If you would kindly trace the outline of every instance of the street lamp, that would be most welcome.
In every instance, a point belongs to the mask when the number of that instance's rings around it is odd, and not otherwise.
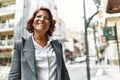
[[[100,0],[93,0],[98,10],[100,4]]]
[[[93,0],[96,6],[97,10],[92,16],[88,18],[87,23],[87,27],[88,27],[90,22],[93,18],[94,16],[98,14],[99,10],[98,11],[100,4],[100,0]]]
[[[88,45],[87,33],[87,29],[88,27],[90,22],[95,15],[98,14],[98,9],[100,4],[100,0],[92,0],[94,1],[97,8],[97,10],[90,18],[89,17],[87,21],[86,16],[86,11],[85,0],[83,0],[83,6],[84,10],[83,8],[84,12],[84,18],[85,32],[85,43],[86,53],[85,51],[86,57],[86,63],[87,67],[86,65],[87,73],[87,79],[90,80],[90,73],[89,60],[89,53],[88,50],[89,52]]]

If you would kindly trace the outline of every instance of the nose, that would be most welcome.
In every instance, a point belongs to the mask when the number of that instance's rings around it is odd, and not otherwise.
[[[44,18],[45,17],[41,16],[40,20],[44,20]]]

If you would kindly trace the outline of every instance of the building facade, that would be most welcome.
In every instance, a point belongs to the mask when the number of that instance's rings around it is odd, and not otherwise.
[[[14,37],[14,30],[15,16],[15,0],[0,0],[0,65],[6,65],[6,64],[11,62],[11,58],[10,60],[11,56],[11,54],[13,50],[13,46],[14,42],[13,43]]]
[[[120,35],[119,37],[120,33],[120,0],[101,0],[101,4],[99,8],[99,12],[98,17],[99,26],[98,26],[100,30],[99,29],[100,38],[100,42],[101,46],[104,46],[105,50],[103,54],[104,54],[105,60],[107,64],[109,64],[118,65],[119,63],[117,62],[119,62],[118,58],[119,60],[120,56],[117,55],[119,55],[119,51],[120,47],[116,45],[120,45]]]

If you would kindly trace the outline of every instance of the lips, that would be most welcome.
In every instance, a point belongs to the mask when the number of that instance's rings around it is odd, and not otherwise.
[[[37,23],[37,25],[41,26],[45,26],[45,24],[43,23]]]
[[[38,21],[37,24],[38,25],[44,26],[46,24],[44,22],[40,21]]]

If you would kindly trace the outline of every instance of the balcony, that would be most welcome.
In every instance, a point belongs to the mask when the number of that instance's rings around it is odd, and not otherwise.
[[[13,40],[11,39],[12,40],[8,40],[7,43],[8,47],[10,45],[13,45]]]
[[[14,23],[7,23],[9,24],[3,23],[5,24],[0,24],[0,32],[5,32],[14,31]]]
[[[9,39],[11,40],[0,40],[0,49],[12,49],[13,47],[14,42],[13,39]]]
[[[120,13],[120,0],[109,0],[107,6],[107,11],[106,12],[110,14],[119,13]]]
[[[6,3],[11,2],[15,2],[15,0],[0,0],[0,3]]]
[[[3,7],[0,8],[0,13],[1,11],[0,16],[2,16],[12,14],[16,13],[15,12],[15,4],[13,5],[11,5]]]
[[[5,46],[5,40],[1,40],[0,42],[0,46]]]

